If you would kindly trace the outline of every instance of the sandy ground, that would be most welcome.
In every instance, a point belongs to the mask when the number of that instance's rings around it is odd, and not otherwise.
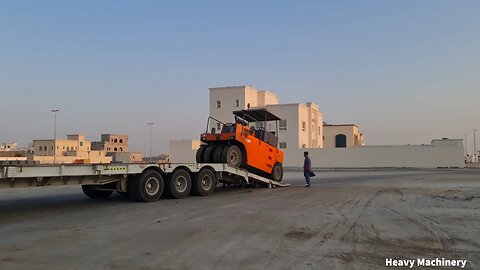
[[[135,203],[118,196],[105,200],[95,200],[84,197],[79,187],[40,188],[0,190],[0,269],[381,269],[385,268],[385,258],[433,258],[437,257],[467,259],[467,269],[480,269],[480,170],[392,170],[319,171],[313,181],[313,188],[303,188],[302,172],[286,172],[285,181],[291,183],[292,187],[271,189],[259,188],[220,188],[211,197],[190,197],[180,200],[164,199],[154,203]]]

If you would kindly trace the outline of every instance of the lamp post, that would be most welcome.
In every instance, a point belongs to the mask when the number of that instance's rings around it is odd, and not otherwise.
[[[154,123],[153,122],[150,122],[146,124],[149,126],[149,160],[151,163],[152,155],[152,125],[154,125]]]
[[[473,132],[473,152],[474,162],[477,162],[478,155],[476,145],[476,131],[479,129],[474,129]]]
[[[464,145],[465,154],[465,158],[467,158],[468,154],[467,139],[467,134],[465,134]]]
[[[57,109],[53,109],[51,110],[54,115],[54,133],[53,154],[54,158],[53,159],[53,163],[56,164],[56,126],[57,116],[57,112],[59,112],[59,110]]]

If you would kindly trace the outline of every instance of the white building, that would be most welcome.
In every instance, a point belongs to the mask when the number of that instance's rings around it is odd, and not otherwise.
[[[279,123],[279,148],[323,148],[323,116],[320,112],[317,104],[309,102],[305,105],[300,103],[285,104],[267,105],[267,109],[282,119]]]
[[[278,99],[276,95],[268,91],[259,91],[250,86],[232,86],[228,87],[224,87],[210,88],[210,116],[224,123],[228,123],[233,121],[233,116],[231,112],[247,108],[248,104],[252,107],[263,107],[272,104],[278,104]]]
[[[277,96],[271,92],[267,91],[259,91],[250,86],[232,86],[226,87],[210,88],[210,116],[224,123],[233,122],[233,117],[232,112],[238,110],[249,108],[261,107],[265,107],[273,113],[282,119],[279,123],[279,148],[323,148],[323,117],[317,104],[310,102],[306,104],[297,103],[285,104],[279,104]],[[276,126],[265,127],[270,131],[276,131]],[[218,123],[217,130],[221,128]]]

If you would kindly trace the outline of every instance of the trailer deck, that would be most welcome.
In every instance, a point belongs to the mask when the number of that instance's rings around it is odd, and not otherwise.
[[[0,188],[19,188],[66,185],[82,185],[86,194],[91,197],[100,197],[101,191],[110,190],[125,193],[137,188],[137,193],[142,189],[148,194],[154,191],[162,193],[164,182],[176,199],[188,195],[193,182],[200,181],[199,186],[209,184],[215,186],[219,183],[239,184],[246,185],[254,183],[265,185],[269,187],[285,187],[289,184],[279,182],[251,173],[244,169],[234,167],[221,163],[172,163],[158,164],[154,163],[146,164],[117,164],[72,164],[50,165],[12,165],[0,166]],[[154,173],[150,178],[137,185],[144,185],[140,187],[131,186],[128,182],[139,182],[135,180],[149,173]],[[84,189],[86,188],[97,190],[95,194]],[[207,170],[211,173],[206,175],[199,173]],[[199,195],[210,195],[213,190],[205,193]],[[205,178],[198,181],[197,176]],[[140,201],[148,201],[142,197]],[[211,183],[204,183],[207,179]],[[204,188],[216,188],[208,186]],[[176,195],[176,191],[181,192]],[[182,189],[185,194],[181,193]]]

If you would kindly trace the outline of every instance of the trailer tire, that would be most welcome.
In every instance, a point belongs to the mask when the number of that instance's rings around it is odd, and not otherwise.
[[[206,147],[205,145],[201,145],[199,149],[197,150],[196,155],[196,162],[199,163],[203,163],[203,155]]]
[[[213,163],[225,163],[223,162],[222,161],[222,154],[224,147],[222,146],[216,146],[213,151],[212,158]]]
[[[185,169],[179,168],[174,171],[168,178],[166,185],[166,189],[168,197],[176,199],[180,199],[185,197],[189,195],[192,186],[192,182],[190,173]]]
[[[283,178],[283,168],[281,164],[277,162],[274,166],[272,170],[271,179],[277,182],[281,182]]]
[[[211,163],[213,161],[212,158],[213,151],[216,146],[207,146],[203,152],[203,163]]]
[[[164,188],[164,183],[163,176],[158,172],[154,170],[147,170],[140,175],[136,177],[129,180],[128,185],[128,189],[131,196],[133,200],[143,202],[150,202],[157,201],[161,196],[163,192]]]
[[[211,195],[214,191],[216,187],[217,183],[217,178],[215,173],[212,169],[208,168],[203,168],[195,175],[193,183],[192,188],[193,193],[200,196],[207,196]]]
[[[99,190],[99,187],[101,187],[101,185],[82,185],[82,189],[85,195],[91,198],[98,199],[104,199],[109,197],[113,192],[112,190]]]
[[[239,147],[235,145],[230,145],[226,151],[226,161],[228,165],[234,167],[238,168],[242,166],[243,162],[243,157],[242,152]]]

